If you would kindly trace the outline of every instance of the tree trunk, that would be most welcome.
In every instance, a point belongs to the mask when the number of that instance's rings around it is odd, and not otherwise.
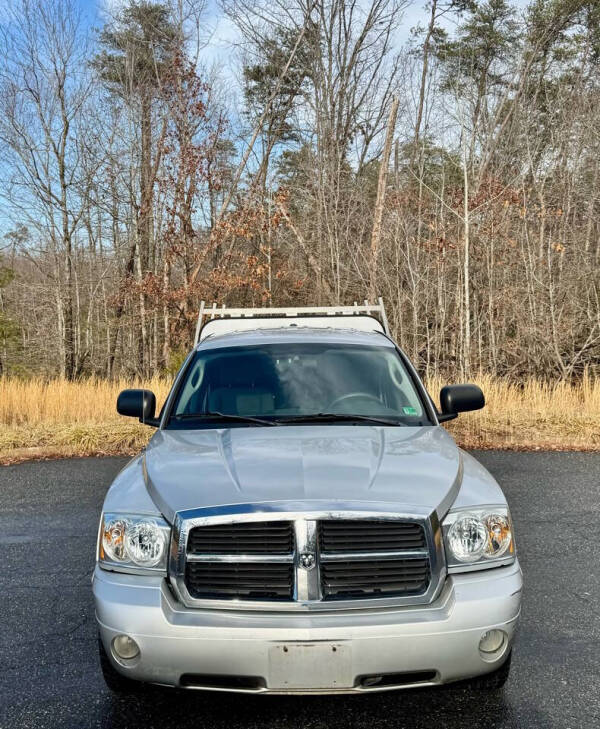
[[[423,60],[418,103],[413,145],[411,157],[413,161],[416,155],[419,142],[423,115],[428,68],[431,39],[435,28],[437,4],[437,0],[432,0],[431,7],[430,21],[428,27],[427,32],[423,46]]]
[[[395,128],[399,102],[397,97],[393,97],[387,124],[386,135],[379,173],[377,195],[375,206],[373,226],[371,240],[369,281],[369,297],[371,301],[375,301],[377,297],[377,265],[379,253],[383,212],[385,200],[387,177],[393,138]]]
[[[466,142],[466,133],[463,131],[463,192],[464,196],[463,245],[463,289],[464,297],[463,320],[463,350],[462,367],[464,376],[468,377],[470,373],[471,333],[470,279],[470,230],[469,189],[468,166]]]

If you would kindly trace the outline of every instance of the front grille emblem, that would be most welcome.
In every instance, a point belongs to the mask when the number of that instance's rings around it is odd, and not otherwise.
[[[302,552],[299,556],[299,566],[306,570],[310,570],[314,568],[316,563],[316,557],[314,553],[310,552]]]

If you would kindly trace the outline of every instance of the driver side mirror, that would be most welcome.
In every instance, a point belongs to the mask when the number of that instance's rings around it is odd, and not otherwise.
[[[483,408],[485,404],[485,399],[482,391],[478,386],[471,384],[462,384],[442,387],[440,394],[441,415],[437,416],[440,422],[444,422],[457,417],[459,412],[463,412],[477,410]]]
[[[155,419],[156,401],[154,393],[145,389],[128,389],[122,391],[119,395],[117,401],[117,412],[121,415],[132,417],[136,417],[143,423],[157,426],[159,420]]]

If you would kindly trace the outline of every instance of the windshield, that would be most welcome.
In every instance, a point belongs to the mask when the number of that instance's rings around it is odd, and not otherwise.
[[[283,343],[201,350],[195,356],[182,383],[170,418],[169,427],[196,427],[190,422],[203,419],[214,424],[215,419],[262,424],[282,424],[314,419],[350,420],[380,419],[383,424],[418,425],[429,422],[420,397],[397,351],[390,347],[324,343]]]

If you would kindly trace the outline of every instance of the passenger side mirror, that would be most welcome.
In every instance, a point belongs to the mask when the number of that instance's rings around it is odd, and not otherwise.
[[[119,395],[117,401],[117,412],[121,415],[139,418],[140,422],[152,425],[158,425],[158,421],[154,418],[156,407],[156,399],[154,393],[145,389],[128,389],[122,391]]]
[[[480,409],[484,407],[485,403],[485,399],[482,391],[478,386],[471,384],[462,384],[442,387],[440,394],[441,415],[438,418],[441,423],[457,417],[458,413]]]

